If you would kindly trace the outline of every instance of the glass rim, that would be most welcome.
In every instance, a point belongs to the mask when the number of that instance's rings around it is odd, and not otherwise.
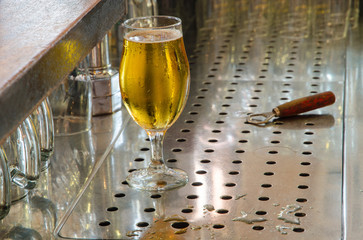
[[[176,27],[181,25],[182,24],[182,20],[179,18],[174,16],[162,15],[154,15],[156,16],[152,16],[134,17],[126,20],[122,23],[122,27],[129,29],[139,30],[146,29],[144,30],[157,29],[162,29]],[[160,18],[171,19],[172,19],[176,21],[175,23],[163,26],[148,27],[144,27],[132,26],[131,27],[130,22],[139,20],[152,19],[162,19]]]

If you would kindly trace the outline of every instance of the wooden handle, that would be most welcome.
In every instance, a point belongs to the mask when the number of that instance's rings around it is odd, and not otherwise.
[[[273,111],[276,115],[278,117],[285,117],[292,116],[309,111],[330,105],[334,103],[335,101],[335,96],[333,92],[329,91],[328,91],[326,92],[325,92],[297,99],[283,104],[273,109]]]

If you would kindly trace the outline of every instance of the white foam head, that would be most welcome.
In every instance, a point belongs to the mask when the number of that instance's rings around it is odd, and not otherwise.
[[[182,37],[182,33],[178,30],[168,29],[156,29],[152,30],[137,30],[126,34],[125,39],[129,40],[130,41],[144,43],[149,43],[162,42],[174,40]]]

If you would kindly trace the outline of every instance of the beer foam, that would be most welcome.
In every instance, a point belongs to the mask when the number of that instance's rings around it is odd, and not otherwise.
[[[182,37],[182,33],[180,32],[181,31],[168,29],[169,30],[163,29],[156,29],[152,30],[138,30],[128,33],[124,38],[130,41],[142,43],[148,43],[163,42],[168,41],[175,40]]]

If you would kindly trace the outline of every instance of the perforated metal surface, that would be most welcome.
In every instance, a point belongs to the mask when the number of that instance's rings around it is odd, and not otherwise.
[[[192,77],[191,91],[186,108],[180,118],[167,133],[164,149],[167,165],[183,169],[189,174],[189,183],[183,188],[162,193],[141,192],[129,188],[124,181],[129,171],[145,166],[149,155],[149,143],[144,132],[131,120],[116,142],[112,150],[88,186],[59,232],[60,238],[95,239],[214,239],[221,240],[252,239],[340,239],[342,233],[341,210],[342,202],[343,106],[345,67],[345,40],[331,41],[320,38],[287,38],[279,33],[277,24],[265,33],[252,32],[224,19],[220,21],[209,20],[198,32],[194,53],[189,55]],[[333,91],[336,96],[336,104],[301,116],[285,119],[278,119],[264,127],[245,124],[245,118],[248,113],[265,112],[286,101],[327,90]]]

